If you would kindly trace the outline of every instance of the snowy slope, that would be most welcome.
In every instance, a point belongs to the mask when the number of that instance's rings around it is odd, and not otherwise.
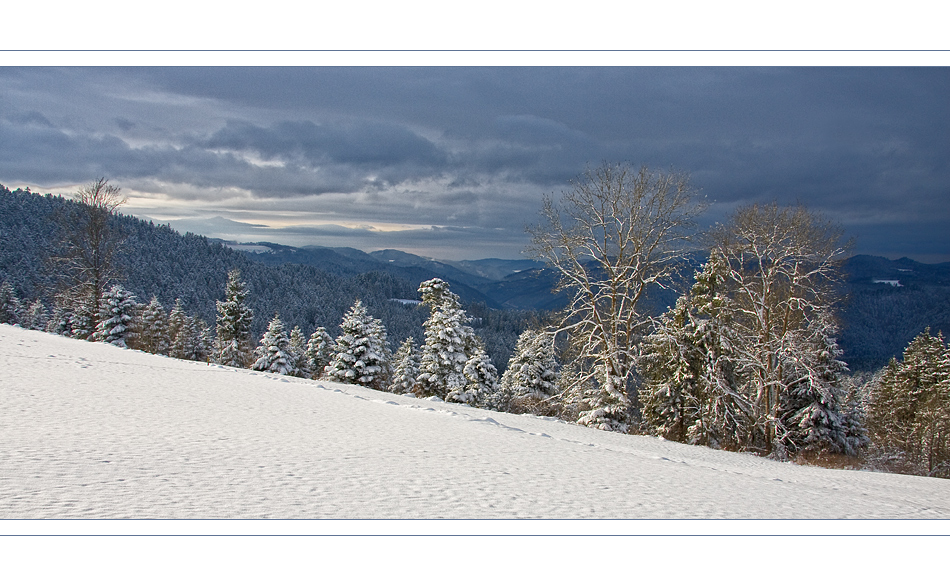
[[[484,411],[459,405],[409,398],[347,385],[303,380],[172,359],[0,325],[0,519],[130,518],[435,519],[504,518],[607,519],[706,518],[737,519],[950,518],[950,481],[936,479],[805,467],[650,438],[607,433],[546,419]]]

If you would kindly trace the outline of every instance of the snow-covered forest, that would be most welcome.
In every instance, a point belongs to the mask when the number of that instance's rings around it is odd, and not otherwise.
[[[841,468],[880,470],[950,478],[950,354],[942,337],[925,331],[908,346],[903,357],[873,375],[851,376],[837,341],[841,253],[835,229],[805,209],[750,205],[710,236],[711,247],[694,271],[684,260],[695,252],[688,228],[695,213],[687,184],[681,178],[606,166],[593,171],[557,206],[549,201],[542,213],[547,223],[535,230],[534,253],[562,276],[557,289],[574,297],[560,314],[506,311],[464,303],[451,284],[437,276],[412,286],[396,275],[376,272],[347,277],[292,263],[270,268],[220,244],[119,215],[120,191],[102,180],[79,191],[78,202],[4,189],[3,202],[24,224],[4,227],[0,323],[186,360],[342,385],[356,385],[391,394],[461,404],[492,411],[546,417],[604,431],[656,436],[678,442]],[[657,289],[677,292],[679,298],[664,314],[653,313],[648,294]]]

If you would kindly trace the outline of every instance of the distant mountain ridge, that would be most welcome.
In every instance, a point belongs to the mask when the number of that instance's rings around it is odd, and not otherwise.
[[[926,327],[950,335],[950,263],[927,264],[904,258],[894,260],[870,255],[856,255],[843,262],[845,300],[839,311],[840,322],[839,343],[844,353],[843,358],[855,372],[879,369],[893,356],[899,357],[907,343]],[[569,300],[566,294],[552,293],[558,279],[557,273],[538,261],[489,259],[470,261],[445,261],[426,258],[396,250],[384,250],[367,253],[354,249],[311,247],[299,249],[268,243],[255,243],[273,249],[271,254],[248,253],[266,263],[301,262],[343,275],[368,270],[388,272],[409,280],[436,276],[445,279],[469,301],[481,301],[489,307],[525,310],[552,311],[562,309]],[[655,314],[676,302],[676,292],[655,292],[647,302]],[[705,254],[697,254],[687,260],[690,270],[705,261]]]
[[[517,275],[519,271],[538,270],[545,265],[537,261],[525,260],[485,259],[473,261],[444,261],[431,259],[392,249],[381,250],[368,253],[352,248],[310,246],[298,248],[269,242],[237,243],[219,241],[227,246],[239,250],[258,262],[273,266],[289,263],[311,266],[336,275],[349,276],[370,272],[382,272],[416,283],[437,277],[445,280],[462,299],[464,303],[482,303],[493,309],[533,309],[535,305],[506,303],[507,299],[494,294],[499,282],[510,276]]]

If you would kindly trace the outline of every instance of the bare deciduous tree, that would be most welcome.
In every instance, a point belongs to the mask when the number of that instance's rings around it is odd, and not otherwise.
[[[75,194],[74,201],[81,205],[71,207],[59,219],[62,231],[62,255],[53,258],[66,282],[66,294],[73,304],[79,305],[86,319],[97,320],[99,315],[102,297],[107,288],[119,275],[116,257],[121,240],[110,225],[110,219],[117,209],[127,201],[120,193],[120,188],[111,184],[103,177],[91,183],[82,187]]]
[[[729,223],[714,230],[712,238],[715,250],[728,262],[728,278],[732,299],[730,325],[737,339],[734,349],[738,369],[743,373],[748,388],[743,391],[752,403],[752,432],[761,436],[757,439],[751,437],[748,442],[772,452],[783,449],[784,433],[779,411],[783,399],[791,387],[807,382],[802,377],[817,379],[822,378],[816,370],[819,361],[810,359],[806,354],[818,347],[813,343],[815,324],[831,318],[839,277],[838,270],[847,245],[841,242],[843,230],[802,207],[780,207],[775,203],[768,205],[753,205],[738,209]]]
[[[567,334],[578,358],[596,366],[594,373],[587,369],[586,381],[597,378],[600,395],[587,401],[591,408],[581,418],[586,425],[622,431],[631,417],[639,421],[639,409],[636,391],[632,385],[638,342],[649,319],[642,309],[642,301],[649,286],[669,287],[677,269],[677,263],[689,249],[695,217],[705,208],[684,174],[653,172],[645,167],[636,171],[627,165],[605,163],[574,181],[557,203],[547,196],[542,209],[543,224],[529,229],[533,237],[532,254],[560,271],[560,280],[556,290],[569,292],[573,298],[562,317],[560,332]]]

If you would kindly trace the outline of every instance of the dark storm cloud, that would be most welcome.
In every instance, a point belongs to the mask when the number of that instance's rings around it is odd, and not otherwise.
[[[804,204],[833,218],[859,236],[860,251],[950,256],[948,231],[936,228],[950,222],[950,104],[950,70],[943,68],[548,68],[382,68],[376,67],[266,68],[0,69],[0,182],[85,182],[99,174],[119,178],[129,187],[162,189],[171,200],[210,201],[238,190],[277,209],[310,196],[301,206],[353,222],[394,222],[468,226],[476,231],[464,237],[474,246],[503,229],[506,239],[525,241],[521,225],[535,220],[542,194],[554,194],[589,165],[616,160],[687,172],[723,215],[736,204],[758,201]],[[412,238],[450,238],[450,232],[427,231]],[[363,236],[397,242],[396,232]]]

